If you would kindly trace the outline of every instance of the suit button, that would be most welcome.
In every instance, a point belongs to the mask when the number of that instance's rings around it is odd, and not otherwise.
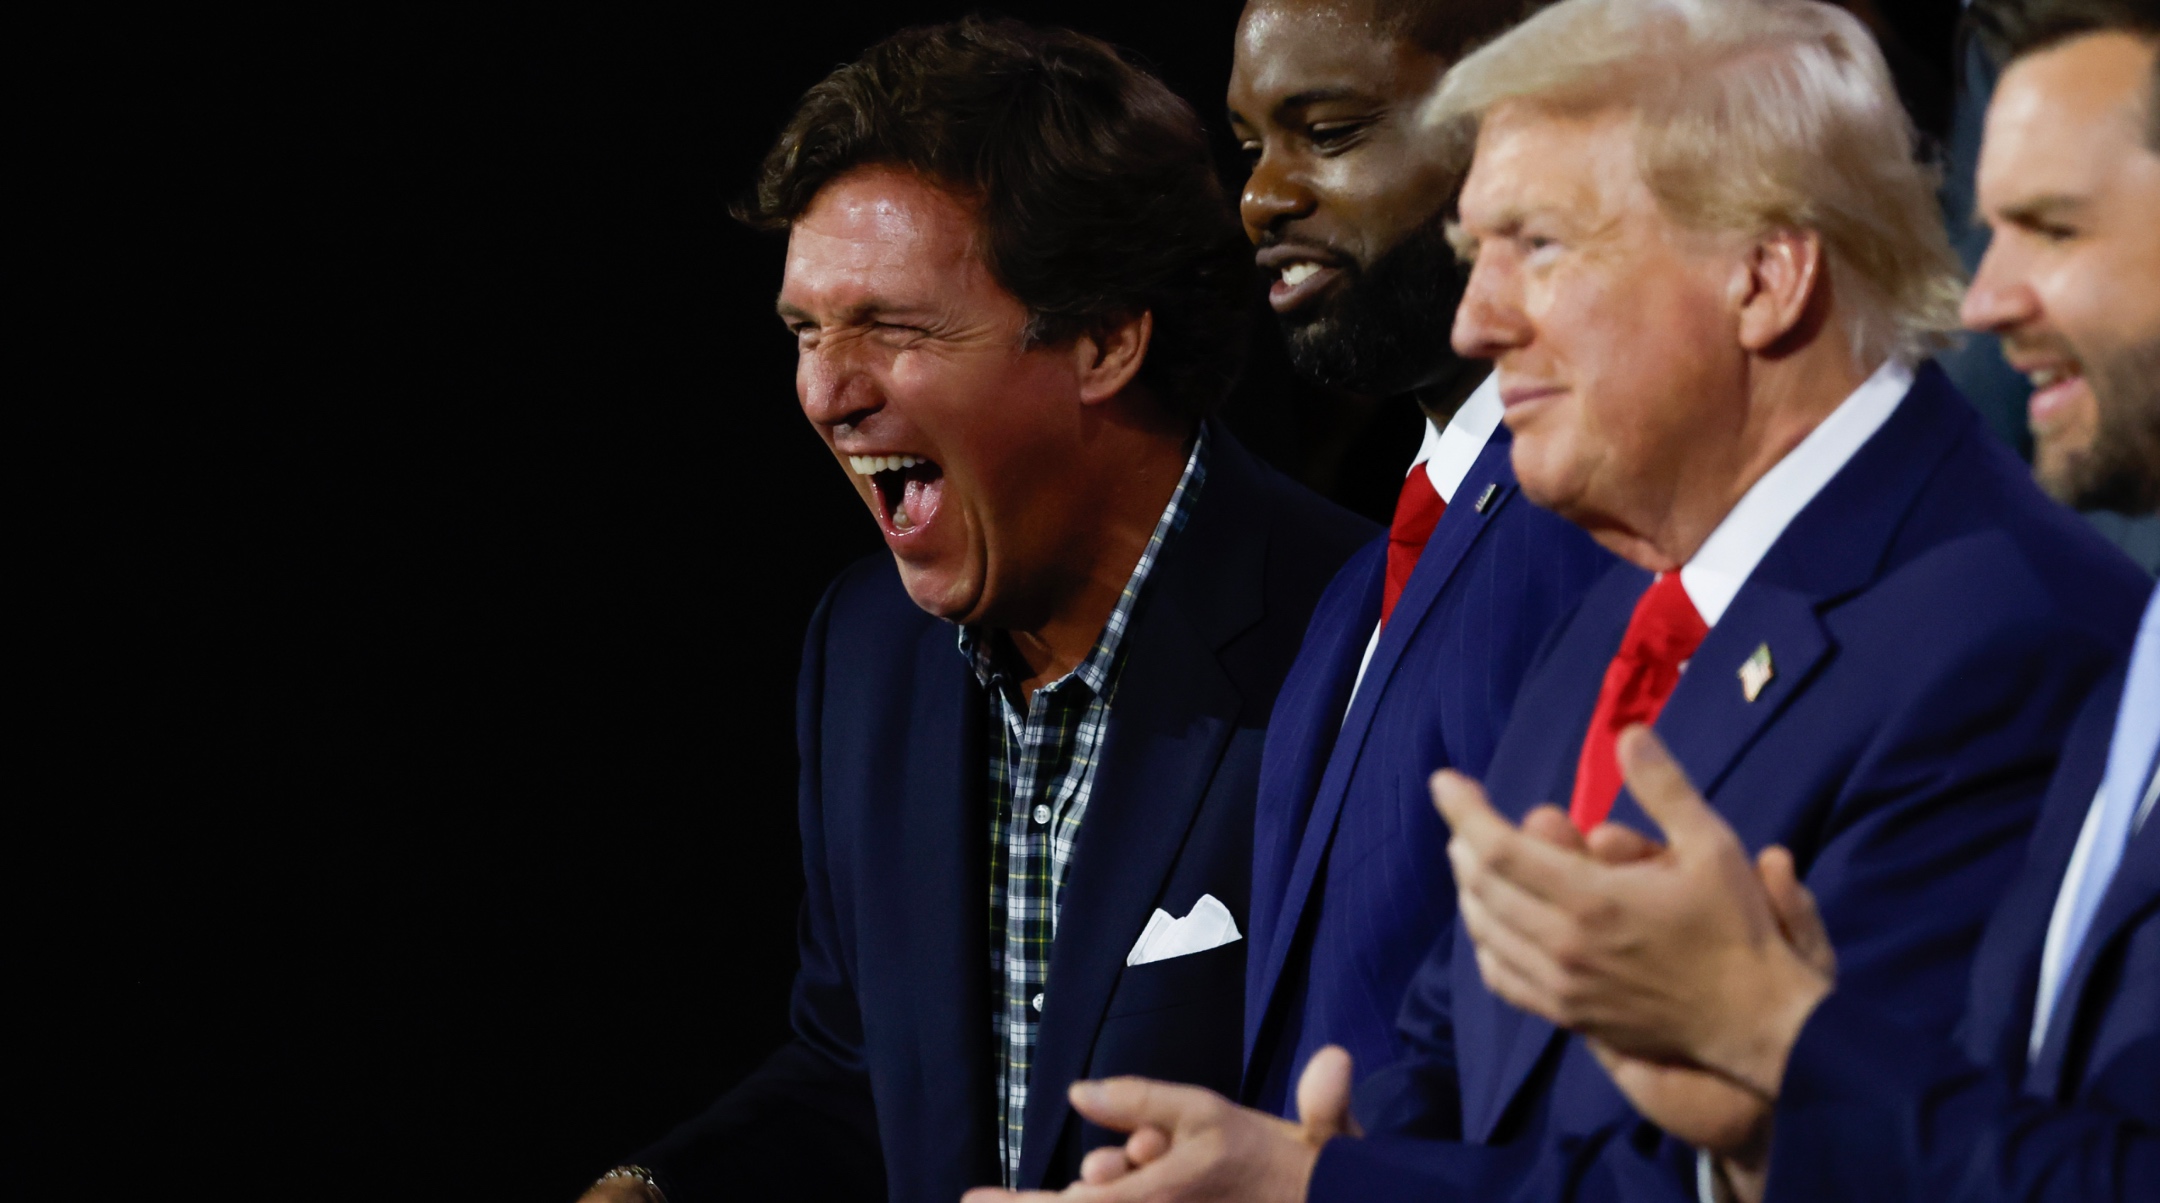
[[[1031,1002],[1032,1009],[1038,1014],[1043,1010],[1044,995],[1038,992],[1032,997]]]
[[[1050,808],[1046,805],[1038,804],[1033,811],[1034,822],[1039,825],[1047,824],[1051,817]]]

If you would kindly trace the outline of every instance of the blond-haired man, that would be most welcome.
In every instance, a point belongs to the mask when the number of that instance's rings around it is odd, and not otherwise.
[[[2146,587],[2133,566],[2040,492],[1921,353],[1955,321],[1959,290],[1943,231],[1880,52],[1855,18],[1812,0],[1563,0],[1458,64],[1432,104],[1441,127],[1466,130],[1475,155],[1461,201],[1461,244],[1474,269],[1453,330],[1458,351],[1494,361],[1522,488],[1628,561],[1592,590],[1532,671],[1484,783],[1494,809],[1566,843],[1572,828],[1625,844],[1653,827],[1621,782],[1614,751],[1621,730],[1651,723],[1744,845],[1789,847],[1840,950],[1840,994],[1925,1027],[1958,1015],[1975,938],[2018,857],[2079,698],[2128,646]],[[1489,985],[1513,971],[1461,935],[1437,948],[1405,1002],[1404,1032],[1420,1053],[1360,1086],[1356,1112],[1366,1138],[1344,1140],[1339,1053],[1307,1068],[1305,1127],[1257,1119],[1190,1089],[1115,1082],[1075,1088],[1082,1113],[1136,1137],[1083,1170],[1095,1198],[1689,1200],[1697,1190],[1695,1156],[1631,1108],[1583,1040],[1511,1006]],[[1476,925],[1490,901],[1465,892],[1465,921]],[[1484,866],[1456,857],[1458,876],[1479,877]]]
[[[1462,883],[1479,916],[1468,927],[1508,999],[1598,1041],[1615,1080],[1648,1115],[1725,1158],[1704,1177],[1746,1199],[2097,1203],[2160,1197],[2160,824],[2152,823],[2160,729],[2160,594],[2152,596],[2131,661],[2096,688],[2065,747],[2021,873],[2008,887],[1976,954],[1966,1009],[1953,1038],[1847,995],[1831,946],[1781,852],[1766,856],[1759,886],[1732,831],[1641,734],[1630,735],[1631,783],[1670,841],[1657,857],[1602,866],[1534,842],[1484,809],[1473,786],[1443,779],[1437,794],[1475,870]],[[1979,176],[1982,211],[1995,236],[1964,307],[1970,326],[2000,333],[2014,364],[2035,377],[2041,480],[2056,496],[2150,514],[2160,502],[2160,40],[2160,0],[1977,0],[1972,18],[2009,61],[1989,114]],[[2079,438],[2051,419],[2071,407],[2098,418]],[[1774,1100],[1774,1136],[1756,1126],[1757,1098]],[[1733,1098],[1724,1082],[1749,1082],[1754,1098]]]

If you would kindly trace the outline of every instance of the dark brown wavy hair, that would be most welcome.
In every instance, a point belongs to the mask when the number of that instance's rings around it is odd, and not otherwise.
[[[1967,33],[1976,37],[2000,65],[2086,34],[2106,32],[2126,33],[2152,43],[2160,43],[2160,0],[1975,0],[1966,12]],[[2147,102],[2146,143],[2156,153],[2160,153],[2160,57],[2156,57]]]
[[[909,169],[972,203],[979,217],[989,271],[1030,312],[1029,345],[1056,344],[1120,318],[1152,312],[1154,333],[1138,379],[1171,410],[1197,419],[1220,403],[1243,365],[1253,275],[1252,254],[1215,171],[1203,125],[1189,105],[1103,42],[1074,32],[972,16],[959,22],[902,30],[809,89],[760,168],[754,190],[732,209],[737,218],[760,229],[783,230],[806,210],[822,187],[854,168],[876,164]]]

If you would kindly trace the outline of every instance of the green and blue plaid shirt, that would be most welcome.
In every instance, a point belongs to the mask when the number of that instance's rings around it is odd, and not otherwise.
[[[994,1037],[999,1153],[1006,1187],[1016,1187],[1033,1050],[1036,1044],[1063,882],[1091,791],[1122,662],[1121,645],[1135,602],[1168,536],[1182,527],[1205,478],[1205,428],[1198,435],[1179,481],[1097,642],[1074,670],[1036,691],[1024,712],[1010,702],[1007,687],[1017,680],[1006,641],[976,628],[962,627],[958,646],[989,696],[990,904],[991,1013]]]

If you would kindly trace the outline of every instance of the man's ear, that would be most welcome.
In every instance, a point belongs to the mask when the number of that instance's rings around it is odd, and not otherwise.
[[[1813,231],[1781,227],[1754,241],[1734,277],[1731,296],[1738,309],[1740,343],[1751,352],[1769,352],[1805,324],[1820,292],[1825,264],[1821,236]]]
[[[1083,403],[1094,404],[1109,400],[1124,390],[1135,378],[1145,358],[1152,335],[1152,312],[1110,317],[1074,340],[1073,349],[1080,376],[1080,392]]]

